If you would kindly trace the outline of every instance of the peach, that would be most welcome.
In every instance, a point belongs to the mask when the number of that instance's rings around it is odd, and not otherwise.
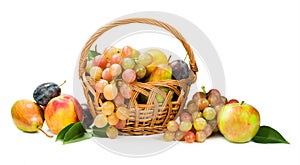
[[[45,120],[50,131],[54,133],[54,134],[58,134],[60,130],[61,130],[68,125],[83,120],[83,114],[81,105],[79,103],[76,98],[70,95],[65,94],[61,94],[61,95],[54,98],[49,101],[45,108],[44,113]]]

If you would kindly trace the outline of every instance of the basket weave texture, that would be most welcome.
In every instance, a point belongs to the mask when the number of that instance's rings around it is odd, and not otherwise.
[[[158,20],[149,18],[129,18],[127,19],[117,20],[98,29],[90,38],[85,45],[80,55],[79,68],[79,76],[83,89],[85,97],[91,113],[94,117],[101,112],[101,107],[103,102],[100,98],[100,94],[96,92],[94,88],[95,82],[86,71],[86,66],[88,54],[94,42],[105,32],[115,27],[134,23],[147,24],[160,27],[166,30],[172,34],[181,42],[189,57],[190,73],[188,78],[179,80],[165,80],[157,82],[134,82],[130,84],[130,86],[134,92],[127,105],[130,110],[130,114],[129,119],[126,120],[126,126],[119,131],[125,135],[148,135],[162,133],[165,129],[168,122],[177,118],[180,111],[184,108],[191,85],[196,81],[196,73],[198,70],[192,49],[191,48],[184,38],[175,28],[168,24]],[[146,103],[139,103],[137,98],[141,95],[148,97],[148,98]],[[164,99],[163,103],[158,103],[156,96],[159,93]],[[169,89],[167,94],[161,90],[161,86]]]

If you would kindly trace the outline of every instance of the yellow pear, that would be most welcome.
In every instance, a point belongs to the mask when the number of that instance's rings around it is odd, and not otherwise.
[[[148,53],[152,56],[153,61],[146,67],[147,71],[147,75],[150,75],[159,64],[168,64],[168,59],[166,55],[161,50],[155,49],[150,49],[145,52]]]

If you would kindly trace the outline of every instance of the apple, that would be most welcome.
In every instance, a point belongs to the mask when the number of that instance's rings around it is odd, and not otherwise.
[[[257,109],[256,109],[252,106],[243,102],[239,103],[233,103],[224,105],[218,114],[217,122],[218,124],[218,128],[222,135],[229,141],[237,143],[244,143],[249,141],[255,136],[258,131],[260,127],[260,115]]]
[[[51,132],[55,133],[53,134],[58,134],[60,130],[61,130],[68,125],[79,121],[83,121],[83,117],[84,119],[82,108],[76,98],[70,95],[65,94],[61,94],[60,96],[55,97],[49,101],[49,102],[46,106],[44,111],[44,115],[46,123]]]

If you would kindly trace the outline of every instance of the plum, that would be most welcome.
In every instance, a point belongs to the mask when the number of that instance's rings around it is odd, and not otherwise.
[[[187,63],[182,60],[175,60],[173,61],[169,64],[172,68],[172,73],[173,77],[177,80],[185,79],[189,77],[189,73],[190,71]]]

